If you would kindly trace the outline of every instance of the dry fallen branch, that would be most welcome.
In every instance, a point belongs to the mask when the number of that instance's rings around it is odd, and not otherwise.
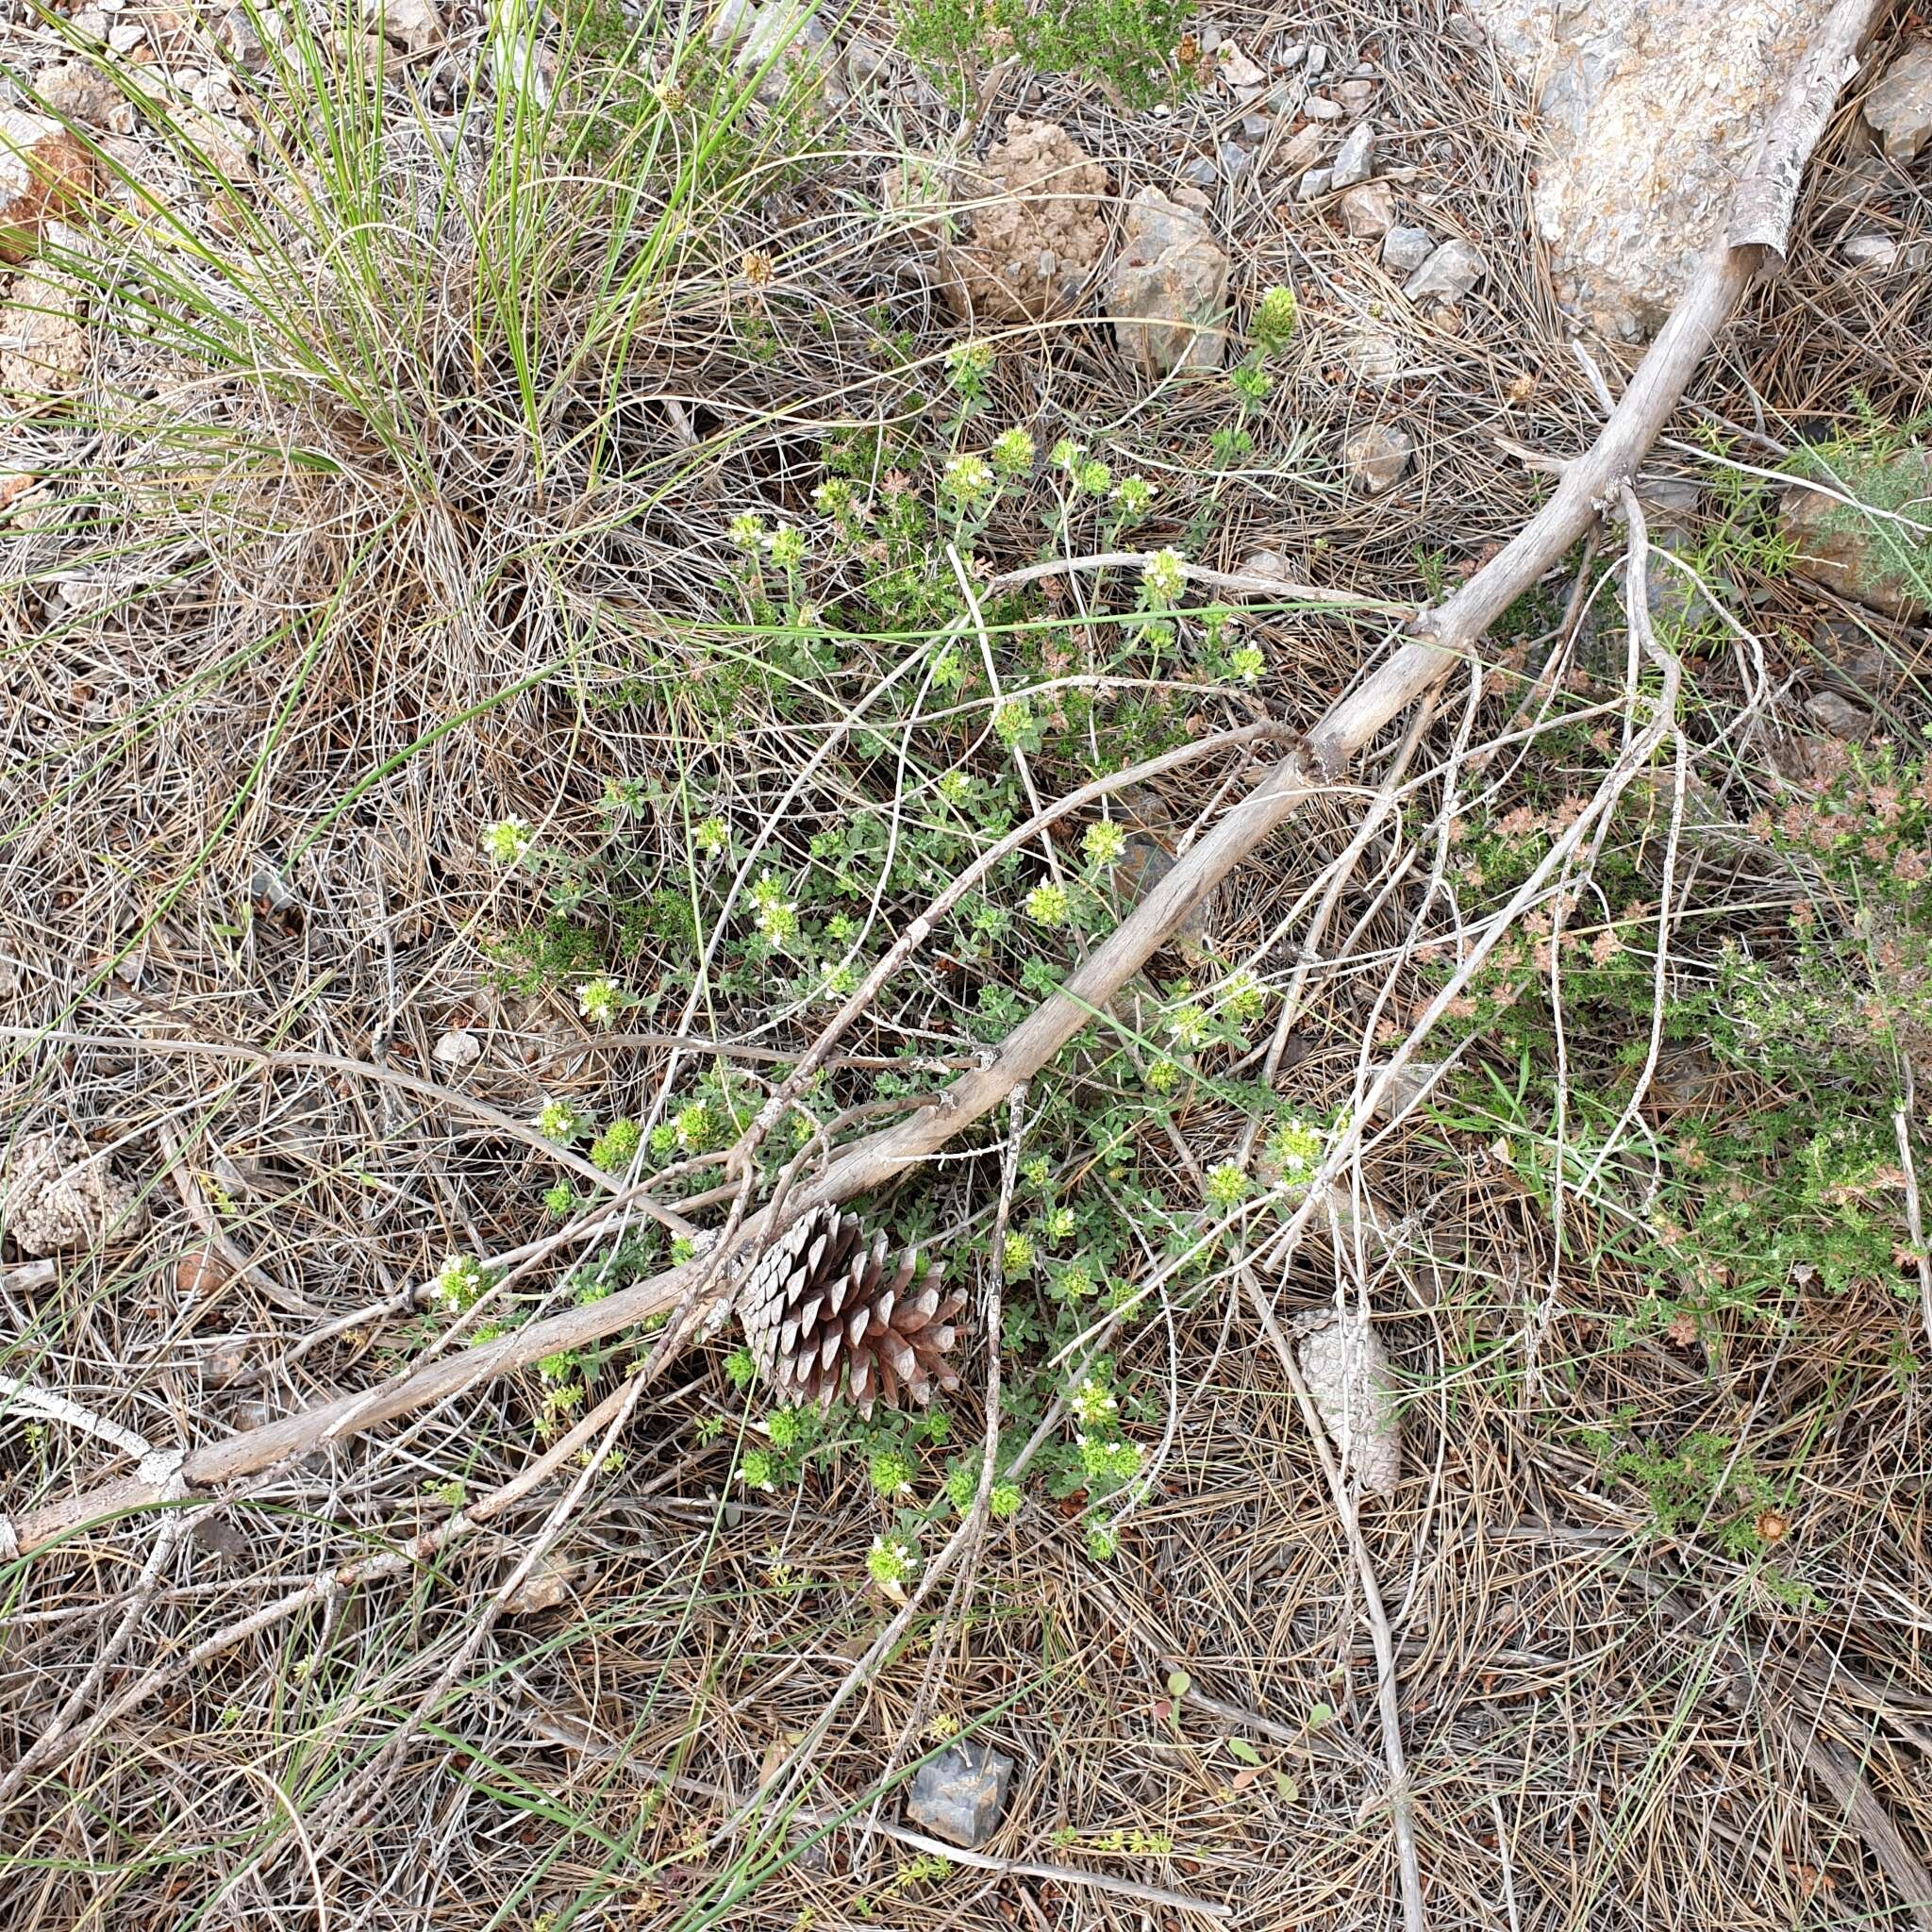
[[[1763,212],[1775,207],[1789,222],[1791,174],[1816,142],[1880,0],[1838,0],[1796,70],[1738,191],[1742,246],[1724,237],[1707,254],[1591,448],[1569,464],[1540,512],[1450,599],[1410,620],[1407,636],[1328,709],[1297,748],[1262,774],[1249,794],[1208,829],[1075,974],[1015,1029],[988,1066],[966,1074],[908,1119],[859,1140],[793,1202],[798,1210],[876,1188],[934,1154],[1050,1062],[1242,859],[1292,813],[1331,786],[1356,754],[1470,656],[1485,631],[1596,522],[1658,435],[1711,344],[1778,241]],[[500,1340],[431,1363],[381,1388],[331,1402],[185,1454],[178,1474],[191,1490],[204,1491],[330,1445],[563,1349],[579,1346],[671,1309],[704,1276],[770,1232],[767,1213],[745,1216],[731,1249],[675,1269],[595,1304],[541,1320]],[[30,1511],[17,1526],[18,1546],[28,1552],[88,1524],[164,1500],[167,1486],[134,1474]]]

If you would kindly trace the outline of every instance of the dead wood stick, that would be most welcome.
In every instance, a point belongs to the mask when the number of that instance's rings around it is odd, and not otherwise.
[[[1469,656],[1487,628],[1593,525],[1659,434],[1722,327],[1784,235],[1769,235],[1763,209],[1791,203],[1766,191],[1773,176],[1780,190],[1820,134],[1882,0],[1837,0],[1769,120],[1758,153],[1772,157],[1762,182],[1754,158],[1735,198],[1749,229],[1741,246],[1722,236],[1706,257],[1591,448],[1568,465],[1548,501],[1524,528],[1441,607],[1417,616],[1411,635],[1331,706],[1296,749],[1263,774],[1250,793],[1207,832],[1066,983],[1015,1029],[989,1066],[965,1074],[908,1120],[863,1138],[797,1199],[799,1211],[876,1188],[935,1153],[1052,1060],[1240,862],[1307,799],[1322,792],[1380,731]],[[706,1257],[585,1307],[572,1308],[489,1343],[437,1361],[377,1391],[340,1399],[188,1453],[180,1474],[191,1488],[207,1489],[358,1434],[561,1350],[597,1340],[675,1307]],[[27,1513],[17,1525],[18,1547],[25,1553],[91,1521],[162,1501],[164,1489],[137,1475],[110,1482]],[[764,1233],[763,1214],[746,1217],[741,1240]]]

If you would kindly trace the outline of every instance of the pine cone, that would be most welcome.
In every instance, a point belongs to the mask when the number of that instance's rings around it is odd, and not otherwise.
[[[889,1240],[882,1232],[869,1241],[858,1218],[824,1205],[794,1222],[759,1258],[739,1300],[746,1341],[766,1382],[781,1399],[830,1406],[842,1390],[866,1418],[881,1396],[890,1407],[930,1403],[934,1388],[958,1389],[959,1379],[945,1358],[957,1337],[951,1322],[964,1303],[962,1294],[943,1295],[937,1283],[912,1289],[918,1256],[910,1249],[888,1265]]]

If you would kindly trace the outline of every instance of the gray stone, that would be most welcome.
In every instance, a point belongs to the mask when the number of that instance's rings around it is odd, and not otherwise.
[[[1251,141],[1264,140],[1273,126],[1272,117],[1265,114],[1252,114],[1243,117],[1241,123],[1241,134]]]
[[[1392,188],[1383,180],[1357,183],[1342,193],[1341,206],[1345,228],[1350,235],[1372,240],[1384,236],[1392,226],[1394,216],[1394,195]]]
[[[1380,495],[1395,486],[1407,472],[1414,447],[1408,433],[1393,425],[1374,425],[1350,437],[1343,446],[1343,466],[1349,480],[1368,494]]]
[[[1420,306],[1452,306],[1459,302],[1488,272],[1487,262],[1481,253],[1470,244],[1457,238],[1441,243],[1406,283],[1404,292],[1408,299]]]
[[[1230,141],[1223,143],[1220,150],[1221,165],[1229,180],[1237,180],[1246,171],[1253,158],[1249,151],[1239,142]]]
[[[125,102],[123,92],[102,70],[85,61],[71,60],[41,70],[33,83],[49,110],[68,121],[98,127],[106,126],[114,109]]]
[[[1222,328],[1231,263],[1200,214],[1149,186],[1138,192],[1126,211],[1120,252],[1110,274],[1107,314],[1114,321],[1117,347],[1145,374],[1158,376],[1176,370],[1203,371],[1221,367],[1226,342]]]
[[[1350,118],[1365,113],[1373,102],[1375,91],[1375,82],[1368,79],[1351,79],[1332,89],[1333,96]]]
[[[1338,341],[1337,351],[1345,366],[1360,380],[1374,388],[1384,388],[1400,379],[1407,365],[1400,341],[1383,324],[1362,319],[1345,331]]]
[[[1645,575],[1646,604],[1655,627],[1669,639],[1714,615],[1698,584],[1685,572],[1665,559],[1677,556],[1691,563],[1699,544],[1689,532],[1669,522],[1662,522],[1650,530],[1652,555]]]
[[[1864,740],[1873,729],[1874,716],[1834,691],[1820,691],[1806,700],[1805,710],[1807,718],[1822,729],[1841,741],[1856,741]]]
[[[1310,80],[1319,77],[1326,68],[1329,58],[1329,51],[1326,46],[1319,42],[1312,42],[1307,46],[1306,58],[1306,71]]]
[[[1883,647],[1865,626],[1840,619],[1821,619],[1812,625],[1811,645],[1824,662],[1859,690],[1874,694],[1889,681],[1894,668]]]
[[[1888,237],[1868,234],[1849,237],[1840,244],[1840,251],[1844,259],[1857,268],[1889,269],[1896,263],[1900,251],[1900,243]]]
[[[1014,1767],[1014,1760],[986,1745],[964,1743],[952,1747],[921,1766],[915,1774],[905,1811],[908,1824],[970,1850],[983,1846],[999,1827]]]
[[[1309,95],[1302,106],[1302,111],[1309,120],[1325,121],[1335,121],[1344,118],[1344,110],[1339,103],[1321,95]]]
[[[1644,509],[1654,517],[1680,520],[1694,514],[1702,500],[1703,489],[1693,477],[1640,475],[1635,483],[1635,493]]]
[[[1220,185],[1221,172],[1215,161],[1205,158],[1196,158],[1184,164],[1180,172],[1183,178],[1192,185],[1207,191],[1212,191]]]
[[[1902,165],[1909,165],[1932,138],[1932,42],[1924,42],[1907,52],[1889,68],[1866,101],[1864,111],[1867,122],[1881,138],[1888,158]]]
[[[1283,42],[1277,47],[1276,65],[1284,71],[1292,70],[1302,65],[1307,58],[1308,46],[1304,42]]]
[[[1321,124],[1310,123],[1300,129],[1272,156],[1274,167],[1283,176],[1298,176],[1305,170],[1321,162],[1330,148],[1332,138],[1330,130]]]
[[[1297,187],[1296,199],[1303,202],[1315,200],[1329,191],[1333,173],[1329,168],[1309,169],[1304,174]]]
[[[1504,61],[1533,94],[1540,123],[1530,136],[1538,158],[1534,217],[1549,247],[1557,299],[1577,323],[1617,340],[1640,340],[1658,327],[1724,219],[1736,179],[1822,14],[1812,0],[1469,0]]]
[[[1381,254],[1382,262],[1392,274],[1406,276],[1419,270],[1434,252],[1436,243],[1426,230],[1417,227],[1398,225],[1389,229],[1384,239]]]
[[[1333,165],[1332,187],[1337,190],[1351,188],[1369,179],[1374,164],[1374,134],[1373,124],[1364,121],[1351,131],[1342,142]]]

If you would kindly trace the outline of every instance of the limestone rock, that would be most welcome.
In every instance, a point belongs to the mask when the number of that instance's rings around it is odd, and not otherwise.
[[[961,1742],[919,1767],[906,1808],[907,1821],[917,1828],[972,1850],[984,1844],[999,1827],[1014,1766],[1013,1759],[986,1745]]]
[[[1790,569],[1842,595],[1894,615],[1919,619],[1932,610],[1926,586],[1932,583],[1932,541],[1905,525],[1870,514],[1802,484],[1787,490],[1780,504],[1779,529],[1794,547]],[[1923,522],[1932,522],[1932,450],[1908,448],[1884,461],[1843,475],[1841,493],[1870,501]]]
[[[1106,170],[1055,124],[1011,116],[1006,124],[1006,138],[981,159],[949,172],[930,160],[895,163],[880,184],[886,205],[909,218],[909,232],[936,255],[948,305],[968,324],[1052,320],[1074,309],[1106,253],[1108,233],[1100,207],[1109,188]]]
[[[1932,139],[1932,40],[1910,48],[1887,70],[1866,101],[1864,111],[1867,122],[1880,137],[1889,159],[1908,166]]]
[[[1108,308],[1120,350],[1146,375],[1160,375],[1174,370],[1209,370],[1221,367],[1226,341],[1221,329],[1230,270],[1228,258],[1200,214],[1150,187],[1141,189],[1127,208],[1121,253],[1109,280]]]
[[[1382,263],[1393,275],[1406,276],[1419,270],[1434,252],[1436,244],[1427,231],[1418,227],[1398,225],[1390,228],[1385,238],[1382,250]]]
[[[1391,229],[1394,220],[1394,191],[1386,181],[1363,181],[1348,189],[1341,197],[1341,208],[1345,228],[1350,235],[1372,240],[1380,238]]]
[[[1407,472],[1413,451],[1413,441],[1407,432],[1393,425],[1375,424],[1349,438],[1343,445],[1343,467],[1348,479],[1370,495],[1379,495],[1393,488]]]
[[[80,1142],[52,1130],[20,1135],[5,1152],[5,1180],[0,1185],[0,1227],[24,1257],[38,1257],[92,1246],[113,1233],[125,1236],[138,1231],[145,1224],[145,1211],[131,1190],[107,1170],[104,1162],[90,1158]]]
[[[1401,1435],[1391,1406],[1396,1382],[1387,1352],[1371,1324],[1353,1314],[1340,1318],[1330,1311],[1315,1311],[1302,1321],[1297,1361],[1346,1477],[1358,1478],[1362,1493],[1381,1496],[1396,1487],[1401,1477]]]
[[[1342,142],[1333,165],[1331,184],[1335,190],[1348,189],[1368,181],[1374,166],[1374,130],[1372,123],[1364,121],[1354,128]]]
[[[1337,352],[1344,366],[1358,379],[1375,389],[1385,388],[1402,378],[1408,365],[1401,341],[1384,324],[1364,318],[1347,328],[1338,340]]]
[[[1833,737],[1847,741],[1861,741],[1871,734],[1874,722],[1872,713],[1857,706],[1839,692],[1827,690],[1813,693],[1805,703],[1805,713],[1811,722]]]
[[[1488,274],[1488,264],[1480,252],[1460,239],[1451,239],[1436,248],[1405,285],[1404,294],[1412,302],[1424,307],[1454,307]]]
[[[0,398],[25,403],[68,393],[77,387],[87,366],[88,341],[78,315],[78,294],[71,280],[38,267],[20,272],[0,307]]]
[[[106,74],[87,61],[72,59],[44,68],[34,78],[34,88],[50,111],[77,124],[105,128],[125,104],[125,97]]]
[[[373,0],[368,16],[385,38],[400,44],[409,53],[421,53],[441,42],[444,37],[444,28],[435,0]]]
[[[93,160],[80,142],[56,121],[16,108],[0,108],[0,262],[19,262],[35,251],[47,223],[76,209],[94,191],[97,177]]]
[[[1551,249],[1557,298],[1579,324],[1614,339],[1638,340],[1656,332],[1726,213],[1734,181],[1824,10],[1811,0],[1469,0],[1505,61],[1531,92],[1541,117],[1535,217]]]

